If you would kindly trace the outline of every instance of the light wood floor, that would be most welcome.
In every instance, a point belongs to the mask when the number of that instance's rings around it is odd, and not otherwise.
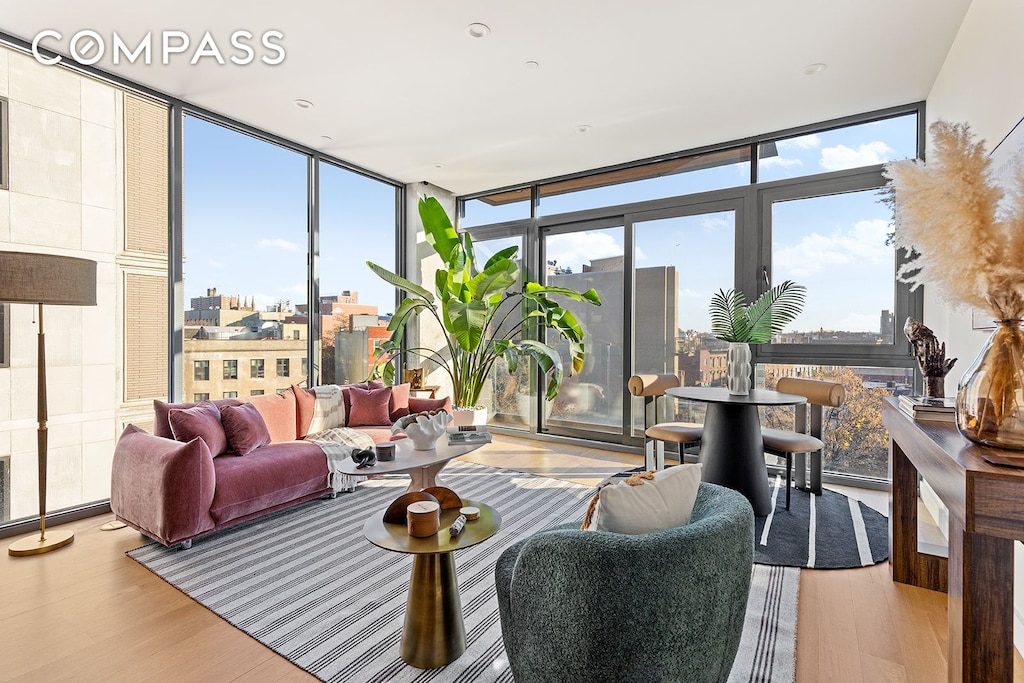
[[[45,556],[22,558],[0,555],[0,681],[310,681],[315,679],[214,615],[124,555],[126,551],[145,543],[142,535],[130,529],[102,532],[99,527],[113,518],[106,515],[71,524],[77,535],[73,545]],[[822,571],[804,570],[801,575],[797,640],[797,680],[802,682],[837,681],[943,681],[946,677],[946,604],[945,595],[892,583],[885,563],[867,569]],[[546,444],[520,439],[502,438],[467,458],[478,462],[592,484],[619,470],[641,464],[641,458],[591,448]],[[1015,681],[1024,681],[1019,657]]]

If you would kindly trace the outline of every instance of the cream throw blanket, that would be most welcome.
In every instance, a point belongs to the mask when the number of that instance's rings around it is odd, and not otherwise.
[[[356,450],[375,447],[374,441],[368,434],[344,426],[346,417],[342,390],[337,384],[312,388],[316,398],[309,432],[305,438],[318,446],[326,454],[329,473],[328,483],[336,493],[353,490],[358,482],[366,477],[350,475],[341,471],[341,464],[350,460],[352,452]]]

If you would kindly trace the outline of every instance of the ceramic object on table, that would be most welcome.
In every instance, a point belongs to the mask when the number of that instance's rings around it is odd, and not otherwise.
[[[445,434],[448,423],[452,421],[452,416],[443,410],[432,415],[419,415],[411,422],[404,427],[405,434],[412,441],[414,450],[433,450],[438,439]]]
[[[751,353],[749,344],[741,342],[730,342],[727,354],[727,385],[729,393],[733,395],[748,395],[751,387]]]

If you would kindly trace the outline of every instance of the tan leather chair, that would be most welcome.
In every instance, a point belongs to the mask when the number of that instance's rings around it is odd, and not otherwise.
[[[795,406],[795,431],[766,428],[762,430],[764,448],[767,453],[786,457],[786,510],[790,508],[790,493],[794,454],[796,463],[797,487],[821,496],[822,455],[824,444],[822,437],[824,406],[840,407],[845,399],[845,388],[840,383],[788,377],[778,380],[776,391],[807,397],[807,403]],[[810,485],[805,485],[806,471],[806,455],[811,454]]]
[[[644,417],[645,431],[644,448],[646,469],[664,469],[664,442],[672,442],[680,445],[680,460],[686,445],[699,443],[702,437],[703,426],[697,424],[680,422],[665,422],[647,426],[649,409],[653,404],[654,412],[654,419],[657,419],[657,398],[665,394],[666,389],[680,386],[679,376],[672,374],[644,374],[631,376],[628,382],[628,389],[632,395],[644,398]]]

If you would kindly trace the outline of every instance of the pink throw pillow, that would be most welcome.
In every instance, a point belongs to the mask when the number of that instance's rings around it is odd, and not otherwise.
[[[389,404],[390,422],[394,422],[400,418],[410,414],[409,404],[411,384],[407,383],[392,386],[392,391]]]
[[[227,451],[228,441],[221,420],[220,411],[212,401],[203,401],[190,408],[182,409],[170,408],[168,418],[174,439],[181,442],[188,442],[197,437],[201,438],[205,443],[210,453],[214,457]]]
[[[352,385],[349,389],[351,408],[347,420],[348,427],[364,426],[381,426],[391,424],[389,406],[393,387],[384,386],[379,388],[366,389]]]
[[[452,414],[451,398],[447,397],[435,399],[411,397],[409,401],[409,407],[410,413],[422,412],[440,409],[442,409]]]
[[[225,434],[231,451],[241,456],[245,455],[260,447],[270,444],[270,435],[266,424],[260,413],[254,405],[249,403],[236,406],[226,406],[221,409],[221,419]]]

